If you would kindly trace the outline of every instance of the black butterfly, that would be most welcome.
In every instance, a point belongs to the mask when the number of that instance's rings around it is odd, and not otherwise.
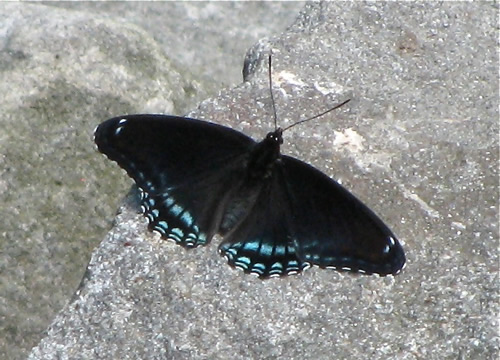
[[[224,237],[218,250],[227,257],[228,263],[263,278],[298,273],[311,265],[385,276],[398,273],[405,263],[405,254],[395,235],[373,212],[343,187],[315,168],[297,159],[281,154],[282,129],[278,128],[259,143],[241,133],[223,126],[190,118],[162,115],[128,115],[110,119],[98,126],[95,132],[95,141],[100,151],[119,164],[135,181],[141,191],[142,210],[149,221],[149,228],[187,248],[207,244],[217,232]]]

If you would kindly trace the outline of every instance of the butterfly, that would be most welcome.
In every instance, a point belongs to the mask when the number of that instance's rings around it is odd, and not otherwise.
[[[192,248],[209,243],[216,233],[224,237],[218,249],[231,265],[264,278],[295,274],[313,265],[325,268],[379,275],[397,274],[405,264],[404,251],[397,238],[377,215],[341,185],[317,169],[297,159],[280,153],[280,147],[283,143],[283,130],[278,127],[259,142],[233,129],[212,123],[191,118],[163,115],[140,114],[115,117],[100,124],[95,130],[94,139],[99,151],[122,167],[135,182],[140,191],[142,211],[148,220],[150,229],[186,248]]]

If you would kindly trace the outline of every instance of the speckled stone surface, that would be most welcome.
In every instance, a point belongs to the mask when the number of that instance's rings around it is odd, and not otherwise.
[[[253,49],[253,73],[247,76],[249,81],[201,103],[191,116],[228,125],[259,139],[273,127],[264,59],[268,47],[273,49],[276,106],[282,126],[327,108],[343,97],[353,98],[347,107],[286,133],[283,152],[307,161],[338,180],[381,215],[403,241],[408,259],[407,267],[397,277],[358,276],[313,268],[299,276],[262,281],[230,268],[216,252],[218,239],[208,246],[187,251],[148,232],[131,193],[120,210],[113,228],[93,253],[79,290],[54,320],[43,340],[32,350],[29,359],[73,358],[242,359],[254,358],[325,359],[337,358],[376,359],[496,359],[498,355],[498,172],[498,107],[497,6],[492,3],[319,3],[309,4],[288,30]],[[133,45],[137,58],[152,44],[136,41],[144,47]],[[95,182],[118,181],[126,176],[120,171],[113,180],[92,178]],[[120,95],[110,111],[120,112]]]

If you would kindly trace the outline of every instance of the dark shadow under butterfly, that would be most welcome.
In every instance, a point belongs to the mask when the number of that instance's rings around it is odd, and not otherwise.
[[[280,127],[268,134],[264,140],[257,142],[241,133],[226,127],[190,118],[162,115],[127,115],[110,119],[98,126],[95,132],[95,141],[100,152],[118,163],[135,181],[140,190],[142,209],[149,222],[149,229],[159,232],[163,238],[170,239],[187,248],[191,248],[207,244],[216,233],[224,238],[218,250],[227,257],[229,264],[264,278],[297,273],[312,265],[348,271],[385,275],[399,273],[405,262],[405,254],[395,235],[372,211],[342,186],[315,168],[297,159],[279,153],[283,141]]]

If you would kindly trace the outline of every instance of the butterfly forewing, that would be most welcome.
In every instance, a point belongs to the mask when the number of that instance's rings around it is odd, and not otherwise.
[[[293,219],[292,230],[295,247],[298,257],[303,261],[323,267],[333,267],[340,270],[361,271],[369,274],[376,273],[382,275],[395,274],[403,267],[405,260],[404,253],[394,234],[372,211],[347,190],[315,168],[301,161],[284,155],[282,161],[284,180],[290,200]]]
[[[101,124],[95,131],[95,141],[100,151],[119,164],[135,181],[141,191],[142,208],[149,221],[149,229],[158,231],[164,238],[173,240],[187,248],[207,243],[218,229],[226,196],[232,187],[238,184],[237,174],[241,173],[242,164],[255,142],[250,138],[234,130],[214,124],[193,119],[158,115],[130,115],[111,119]]]

